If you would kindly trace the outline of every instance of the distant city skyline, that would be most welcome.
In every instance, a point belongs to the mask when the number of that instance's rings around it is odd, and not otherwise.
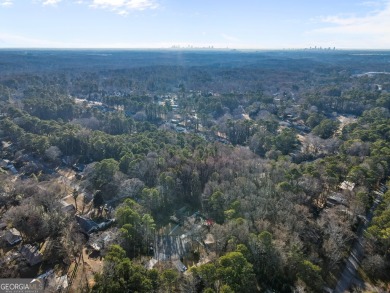
[[[251,49],[316,48],[359,49],[390,49],[390,0],[367,1],[363,0],[320,0],[312,1],[306,0],[286,1],[244,0],[238,1],[226,0],[51,0],[0,0],[0,48],[170,48],[174,47],[186,48],[191,47]]]

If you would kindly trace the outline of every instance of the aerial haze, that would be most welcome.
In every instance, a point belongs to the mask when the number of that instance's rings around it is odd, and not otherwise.
[[[200,48],[243,48],[262,49],[307,48],[314,47],[346,49],[354,48],[369,49],[390,49],[390,0],[362,1],[349,0],[343,1],[328,0],[310,1],[306,0],[290,1],[257,1],[253,0],[235,1],[217,1],[134,0],[25,0],[0,0],[0,47],[5,48],[166,48],[176,47],[185,48],[191,47]]]

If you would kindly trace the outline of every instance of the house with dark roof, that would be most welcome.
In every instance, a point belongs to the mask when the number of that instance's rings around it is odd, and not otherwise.
[[[14,175],[18,174],[18,172],[15,167],[12,163],[11,163],[7,165],[7,169]]]
[[[20,242],[22,241],[21,233],[16,229],[14,228],[10,228],[12,229],[7,230],[4,235],[5,240],[7,241],[10,246],[15,245]]]
[[[99,231],[98,230],[98,224],[92,220],[78,215],[76,215],[76,220],[78,223],[82,231],[88,234]]]
[[[9,160],[5,159],[0,159],[0,168],[8,169],[7,168],[7,167],[10,162]]]
[[[77,215],[76,214],[76,219],[82,231],[88,234],[89,234],[107,229],[109,226],[115,222],[115,219],[106,219],[105,221],[98,223],[90,219]]]
[[[61,203],[61,210],[66,213],[70,213],[71,214],[76,212],[75,206],[72,204],[70,204],[64,201],[59,202]]]
[[[2,230],[6,228],[7,226],[7,224],[3,222],[0,222],[0,230]]]
[[[348,202],[346,196],[340,193],[332,193],[327,199],[327,204],[331,206],[340,205],[348,206]]]
[[[109,219],[104,221],[100,223],[97,223],[90,219],[77,215],[76,214],[76,219],[80,227],[83,232],[89,234],[107,229],[111,224],[115,222],[115,219]]]
[[[103,230],[107,229],[111,224],[115,222],[115,219],[109,219],[105,221],[98,224],[97,223],[98,227],[98,230],[102,231]]]
[[[38,248],[29,244],[27,244],[23,246],[20,251],[24,258],[26,258],[26,259],[31,266],[33,266],[42,262],[43,258],[41,253],[39,252]]]

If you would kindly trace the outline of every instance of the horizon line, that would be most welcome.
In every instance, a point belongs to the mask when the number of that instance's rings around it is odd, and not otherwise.
[[[390,48],[348,48],[326,47],[322,48],[310,47],[297,47],[268,48],[249,48],[209,47],[125,47],[121,48],[115,47],[0,47],[0,50],[119,50],[166,50],[177,51],[186,50],[190,51],[201,50],[207,51],[224,50],[230,50],[260,51],[290,51],[295,50],[318,51],[345,51],[349,50],[372,51],[390,51]]]

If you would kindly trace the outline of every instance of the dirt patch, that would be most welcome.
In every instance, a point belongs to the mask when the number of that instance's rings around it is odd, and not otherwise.
[[[94,278],[94,273],[101,273],[103,269],[103,261],[98,258],[91,258],[88,256],[87,249],[83,247],[82,257],[75,262],[69,267],[68,274],[69,278],[73,277],[69,292],[79,292],[83,289],[88,291],[93,287],[95,283]]]
[[[92,203],[85,204],[84,198],[85,194],[84,193],[80,193],[77,198],[76,203],[77,201],[77,214],[83,214],[91,209]],[[75,205],[75,203],[74,199],[72,195],[73,189],[72,192],[68,193],[68,194],[64,199],[63,197],[63,201],[69,204]]]
[[[341,134],[343,128],[347,125],[353,123],[357,121],[357,118],[354,116],[343,116],[341,115],[336,118],[339,120],[340,124],[339,129],[337,131],[338,134]]]
[[[103,260],[98,257],[89,257],[89,251],[85,248],[84,247],[83,252],[84,263],[90,267],[90,270],[94,273],[101,273],[103,268]]]
[[[248,114],[242,114],[242,117],[246,120],[252,120],[249,116]]]
[[[76,172],[73,170],[69,168],[62,168],[57,171],[57,173],[63,177],[68,178],[66,179],[70,180],[74,179],[75,175]]]

